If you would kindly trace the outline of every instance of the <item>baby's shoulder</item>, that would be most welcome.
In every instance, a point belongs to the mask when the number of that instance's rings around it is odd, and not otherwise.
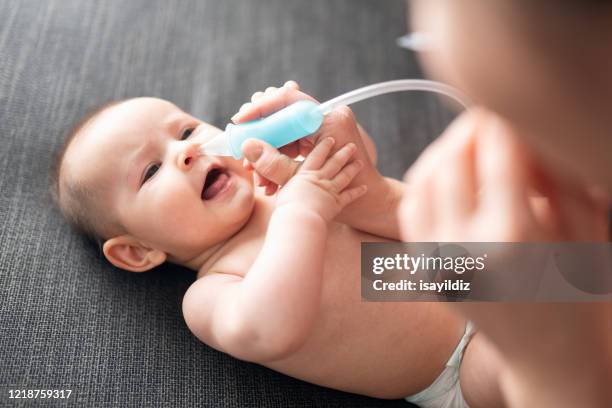
[[[265,234],[252,234],[242,237],[238,237],[227,244],[201,267],[197,275],[198,279],[204,276],[215,273],[224,273],[236,275],[243,277],[252,265],[261,249],[265,238]]]

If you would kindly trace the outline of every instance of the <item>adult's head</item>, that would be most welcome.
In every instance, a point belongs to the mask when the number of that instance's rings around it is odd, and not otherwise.
[[[600,186],[612,193],[612,58],[612,2],[593,0],[543,0],[539,1],[521,0],[412,0],[411,5],[412,30],[426,32],[431,38],[432,50],[421,54],[423,65],[430,75],[459,87],[476,101],[506,118],[531,147],[549,170],[566,177]]]

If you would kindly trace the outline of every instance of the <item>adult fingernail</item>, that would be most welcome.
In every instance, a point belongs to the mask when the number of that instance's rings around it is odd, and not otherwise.
[[[241,112],[238,112],[234,114],[230,119],[231,121],[235,122],[235,120],[239,117],[240,113]]]
[[[286,87],[293,88],[297,87],[297,82],[296,82],[292,80],[287,80],[283,86]]]
[[[244,153],[245,157],[252,163],[258,160],[260,157],[263,151],[263,147],[260,145],[256,145],[254,146],[246,149]]]
[[[238,112],[234,114],[231,118],[232,122],[233,121],[240,116],[241,113],[243,112],[253,104],[250,102],[246,102],[248,103],[244,103],[239,109]]]

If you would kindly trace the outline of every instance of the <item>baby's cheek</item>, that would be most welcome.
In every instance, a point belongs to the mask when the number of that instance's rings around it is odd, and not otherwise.
[[[139,204],[139,211],[142,215],[143,220],[155,228],[169,228],[174,224],[183,224],[189,221],[190,215],[197,204],[201,205],[198,194],[195,192],[193,186],[188,186],[180,180],[173,182],[169,182],[172,180],[159,180],[160,183],[146,192],[144,196],[138,198]],[[167,181],[162,184],[161,181]]]

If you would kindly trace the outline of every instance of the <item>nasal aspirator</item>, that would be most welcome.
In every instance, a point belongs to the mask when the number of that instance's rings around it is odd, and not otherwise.
[[[445,84],[428,80],[406,79],[379,83],[354,90],[332,99],[320,105],[314,102],[307,100],[298,101],[264,118],[236,125],[231,123],[227,125],[224,131],[200,147],[200,154],[223,156],[231,156],[239,160],[242,156],[241,146],[243,142],[251,137],[262,140],[277,148],[281,147],[316,132],[322,124],[325,114],[329,113],[337,106],[350,104],[379,95],[393,92],[414,90],[435,92],[449,96],[459,102],[463,107],[468,108],[467,99],[457,90]]]

